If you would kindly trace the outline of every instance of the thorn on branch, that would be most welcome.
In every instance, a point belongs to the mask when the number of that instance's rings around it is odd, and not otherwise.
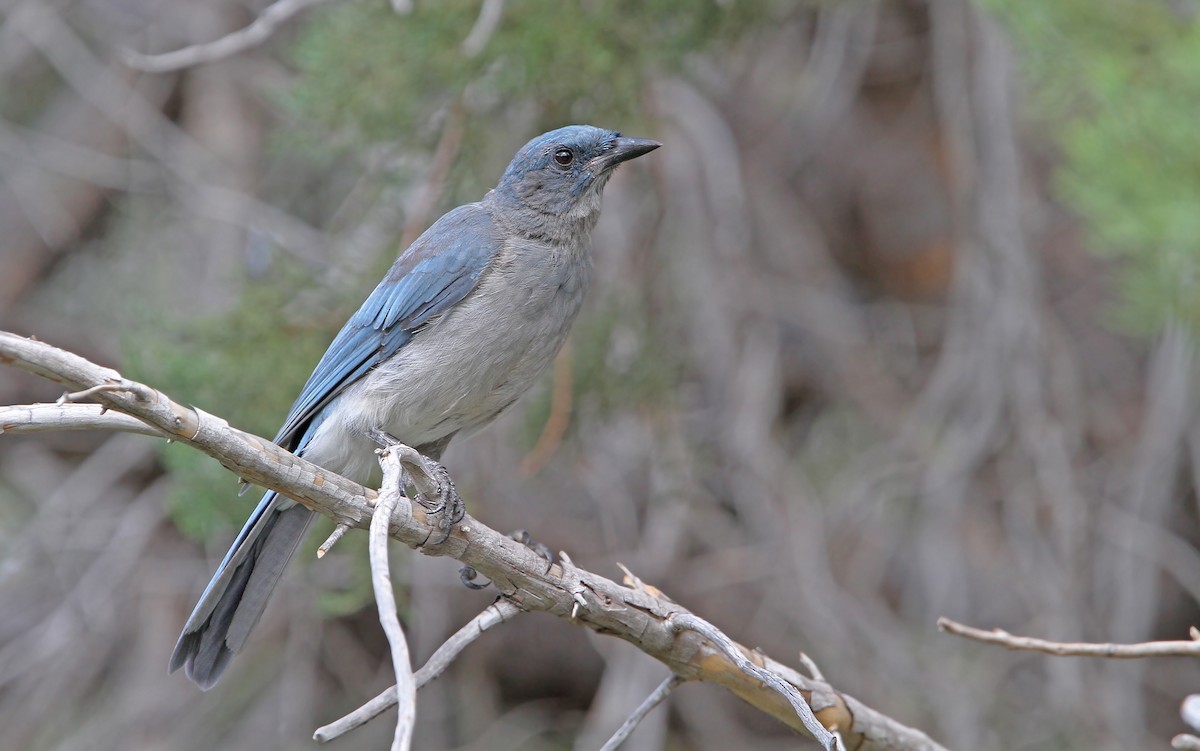
[[[799,660],[809,672],[813,679],[827,684],[827,682],[822,672],[812,658],[804,651],[800,651],[799,656]]]
[[[560,564],[563,570],[563,582],[566,587],[569,579],[574,582],[568,588],[574,600],[570,616],[571,620],[576,620],[581,609],[586,611],[588,604],[583,594],[584,588],[578,574],[578,569],[565,551],[559,551]]]
[[[641,593],[657,598],[670,599],[660,589],[653,585],[649,585],[632,573],[630,569],[621,562],[616,562],[617,567],[624,573],[623,584]]]

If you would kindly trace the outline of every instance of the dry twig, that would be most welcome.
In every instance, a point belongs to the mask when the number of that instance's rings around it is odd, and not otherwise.
[[[1061,656],[1088,656],[1118,659],[1135,659],[1159,656],[1200,656],[1200,642],[1194,633],[1192,641],[1157,641],[1129,644],[1066,642],[1055,642],[1032,637],[1016,636],[998,628],[989,631],[968,626],[943,617],[938,619],[937,624],[939,630],[981,642],[999,645],[1014,651],[1029,651]]]
[[[646,715],[666,699],[672,689],[681,682],[678,676],[670,675],[640,704],[605,744],[601,747],[600,751],[616,751],[632,733]]]
[[[500,598],[461,628],[438,648],[425,664],[414,675],[414,683],[418,690],[441,675],[461,652],[490,628],[510,620],[522,611],[511,601]],[[356,710],[334,722],[320,728],[314,734],[314,739],[322,743],[330,741],[364,724],[397,704],[397,687],[393,685]]]
[[[406,640],[398,615],[390,576],[388,550],[389,532],[393,513],[400,503],[403,471],[398,453],[390,447],[379,450],[380,463],[383,469],[383,481],[370,526],[370,541],[369,548],[372,582],[381,624],[387,637],[397,681],[396,692],[400,709],[391,751],[407,751],[411,746],[416,710],[416,689]]]

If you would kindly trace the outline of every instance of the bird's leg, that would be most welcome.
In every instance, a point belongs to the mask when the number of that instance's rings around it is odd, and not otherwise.
[[[435,545],[445,542],[454,526],[465,517],[465,504],[456,489],[448,471],[443,465],[416,450],[406,446],[393,436],[380,428],[374,428],[367,431],[367,437],[381,447],[403,446],[411,454],[400,457],[410,483],[415,491],[414,499],[425,508],[428,516],[435,520],[436,527],[443,533],[435,540],[427,541]]]

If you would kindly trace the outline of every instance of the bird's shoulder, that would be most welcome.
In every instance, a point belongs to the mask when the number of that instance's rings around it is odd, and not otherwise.
[[[387,274],[338,333],[311,375],[276,438],[281,445],[289,445],[293,439],[305,444],[311,420],[319,414],[321,409],[353,382],[398,352],[411,338],[415,331],[464,299],[475,287],[504,243],[500,231],[485,206],[475,203],[461,206],[445,214],[418,238],[397,260]]]
[[[478,202],[461,206],[445,214],[416,239],[397,260],[348,325],[384,330],[398,326],[404,330],[411,330],[421,325],[435,314],[459,301],[468,294],[505,243],[500,230],[487,208]]]

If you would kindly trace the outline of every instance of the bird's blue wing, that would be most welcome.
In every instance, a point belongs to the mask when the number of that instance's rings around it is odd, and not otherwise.
[[[503,243],[489,213],[479,204],[467,204],[446,214],[417,239],[397,260],[383,280],[337,335],[311,375],[275,439],[276,443],[292,450],[302,449],[311,436],[310,423],[332,399],[378,364],[392,356],[410,340],[414,332],[433,317],[455,305],[470,293]]]

